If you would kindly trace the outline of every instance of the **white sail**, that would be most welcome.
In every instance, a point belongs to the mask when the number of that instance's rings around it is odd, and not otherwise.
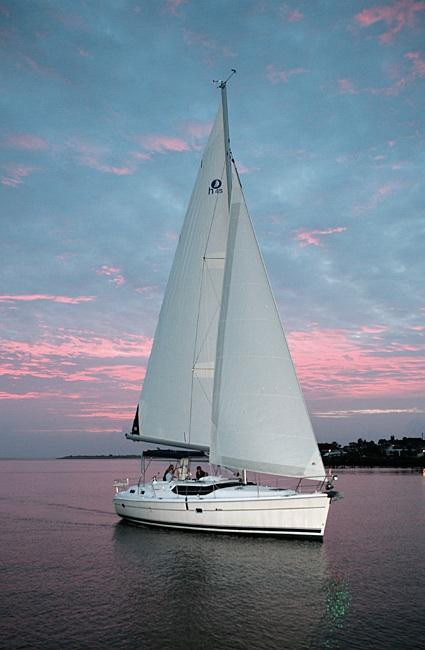
[[[309,478],[324,478],[325,472],[312,427],[285,338],[279,316],[237,175],[234,171],[232,185],[231,210],[222,303],[218,335],[210,462],[221,465],[280,475]]]
[[[159,318],[139,406],[139,430],[141,439],[169,444],[209,448],[212,399],[218,320],[220,308],[229,217],[225,159],[223,112],[220,108],[210,135],[182,229]]]

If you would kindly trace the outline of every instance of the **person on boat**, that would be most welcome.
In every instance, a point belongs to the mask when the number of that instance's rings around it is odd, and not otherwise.
[[[198,480],[208,475],[202,468],[201,466],[197,466],[196,473],[196,479]]]
[[[164,473],[163,478],[163,480],[168,482],[172,480],[174,477],[175,469],[173,464],[170,464],[169,466]]]

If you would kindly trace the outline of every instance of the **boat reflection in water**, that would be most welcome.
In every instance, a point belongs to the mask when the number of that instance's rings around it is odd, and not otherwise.
[[[122,600],[130,604],[131,618],[127,617],[128,633],[136,644],[139,640],[145,646],[182,648],[219,648],[225,638],[227,646],[234,648],[313,648],[332,647],[333,636],[344,623],[343,609],[349,603],[346,581],[330,577],[323,543],[313,541],[237,536],[219,536],[195,532],[191,534],[169,530],[140,529],[120,523],[116,526],[114,536],[114,562],[119,566],[122,577],[120,587]]]

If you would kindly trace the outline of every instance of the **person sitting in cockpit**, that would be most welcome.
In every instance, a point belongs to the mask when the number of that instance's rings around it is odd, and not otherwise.
[[[172,480],[174,478],[174,474],[175,470],[173,463],[172,465],[171,463],[164,473],[163,478],[163,480],[168,482]]]
[[[198,480],[208,475],[202,468],[201,466],[197,466],[196,473],[196,479]]]

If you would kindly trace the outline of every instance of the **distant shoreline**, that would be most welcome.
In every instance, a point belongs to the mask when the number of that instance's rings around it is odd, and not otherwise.
[[[93,459],[97,460],[104,459],[140,459],[140,454],[131,454],[123,455],[105,454],[103,455],[69,455],[61,457],[56,458],[56,460],[78,460]]]

